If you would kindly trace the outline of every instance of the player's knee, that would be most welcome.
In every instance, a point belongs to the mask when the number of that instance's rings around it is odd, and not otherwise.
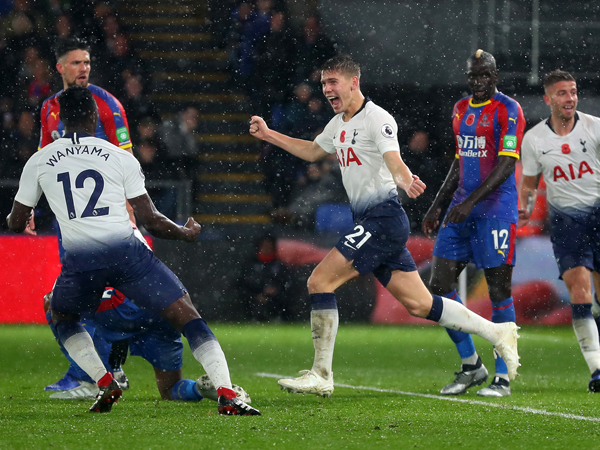
[[[592,297],[591,289],[586,289],[581,286],[573,286],[568,288],[569,296],[571,303],[576,304],[587,303],[591,303]]]
[[[510,285],[506,286],[495,286],[489,285],[488,288],[491,301],[496,302],[500,302],[510,297],[511,297],[511,289]]]
[[[314,273],[308,278],[307,283],[307,288],[309,293],[312,294],[318,293],[322,292],[320,290],[321,282],[318,276],[317,277]]]
[[[309,294],[315,294],[327,292],[332,292],[332,288],[331,284],[327,279],[327,278],[322,276],[317,273],[313,272],[310,276],[307,281],[307,287]]]
[[[424,301],[418,298],[412,298],[408,299],[405,299],[401,302],[406,309],[409,314],[415,317],[425,318],[429,313],[431,309],[431,304]]]

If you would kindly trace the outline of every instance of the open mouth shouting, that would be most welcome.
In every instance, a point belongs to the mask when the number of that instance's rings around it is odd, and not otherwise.
[[[341,105],[342,103],[340,98],[336,96],[328,96],[327,99],[331,105],[334,110],[334,111],[338,111],[341,107]]]

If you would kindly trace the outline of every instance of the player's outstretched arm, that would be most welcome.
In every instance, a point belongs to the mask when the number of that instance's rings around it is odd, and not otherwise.
[[[30,222],[33,218],[33,208],[22,204],[15,200],[12,207],[11,213],[6,218],[9,229],[18,233],[25,232]]]
[[[269,128],[264,120],[258,116],[251,116],[249,131],[252,136],[277,146],[302,159],[311,162],[319,160],[328,155],[315,141],[311,141],[293,138],[278,132]]]
[[[139,223],[144,226],[149,233],[159,238],[174,240],[180,240],[188,242],[194,242],[197,238],[201,229],[200,225],[190,216],[185,225],[181,226],[175,223],[158,211],[147,193],[143,195],[135,198],[129,199]]]

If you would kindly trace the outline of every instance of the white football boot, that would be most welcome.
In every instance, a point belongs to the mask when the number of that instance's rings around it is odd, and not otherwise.
[[[508,376],[510,381],[514,380],[518,374],[517,371],[520,365],[517,344],[517,339],[520,337],[516,331],[520,328],[513,322],[497,323],[496,325],[503,328],[503,333],[500,341],[495,346],[494,351],[498,353],[498,355],[504,359],[508,370]]]
[[[496,376],[490,385],[478,391],[477,395],[485,397],[504,397],[511,396],[511,391],[509,383],[505,380]]]
[[[50,398],[55,399],[94,399],[98,395],[99,389],[96,384],[83,381],[80,381],[80,385],[69,390],[56,392],[50,395]]]
[[[282,389],[292,393],[314,394],[323,397],[331,397],[334,390],[333,375],[333,372],[327,380],[311,370],[303,370],[299,372],[303,374],[303,375],[297,378],[289,379],[280,379],[278,382]]]

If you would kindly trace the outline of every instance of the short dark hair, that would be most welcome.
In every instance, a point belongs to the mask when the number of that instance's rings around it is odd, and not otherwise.
[[[63,91],[58,98],[60,110],[60,117],[66,128],[70,129],[88,125],[97,117],[98,113],[97,105],[91,92],[85,87],[75,85]]]
[[[543,85],[545,89],[559,82],[564,81],[576,81],[572,74],[566,71],[560,70],[562,69],[557,69],[545,75],[543,79]]]
[[[71,51],[76,50],[83,50],[89,53],[91,49],[90,45],[84,40],[78,37],[74,36],[69,38],[63,39],[59,39],[56,44],[54,50],[57,61],[58,60]]]
[[[335,72],[339,72],[343,74],[352,76],[356,76],[360,79],[361,72],[360,65],[352,59],[351,55],[337,55],[329,59],[322,65],[321,70],[323,72],[328,71]]]

